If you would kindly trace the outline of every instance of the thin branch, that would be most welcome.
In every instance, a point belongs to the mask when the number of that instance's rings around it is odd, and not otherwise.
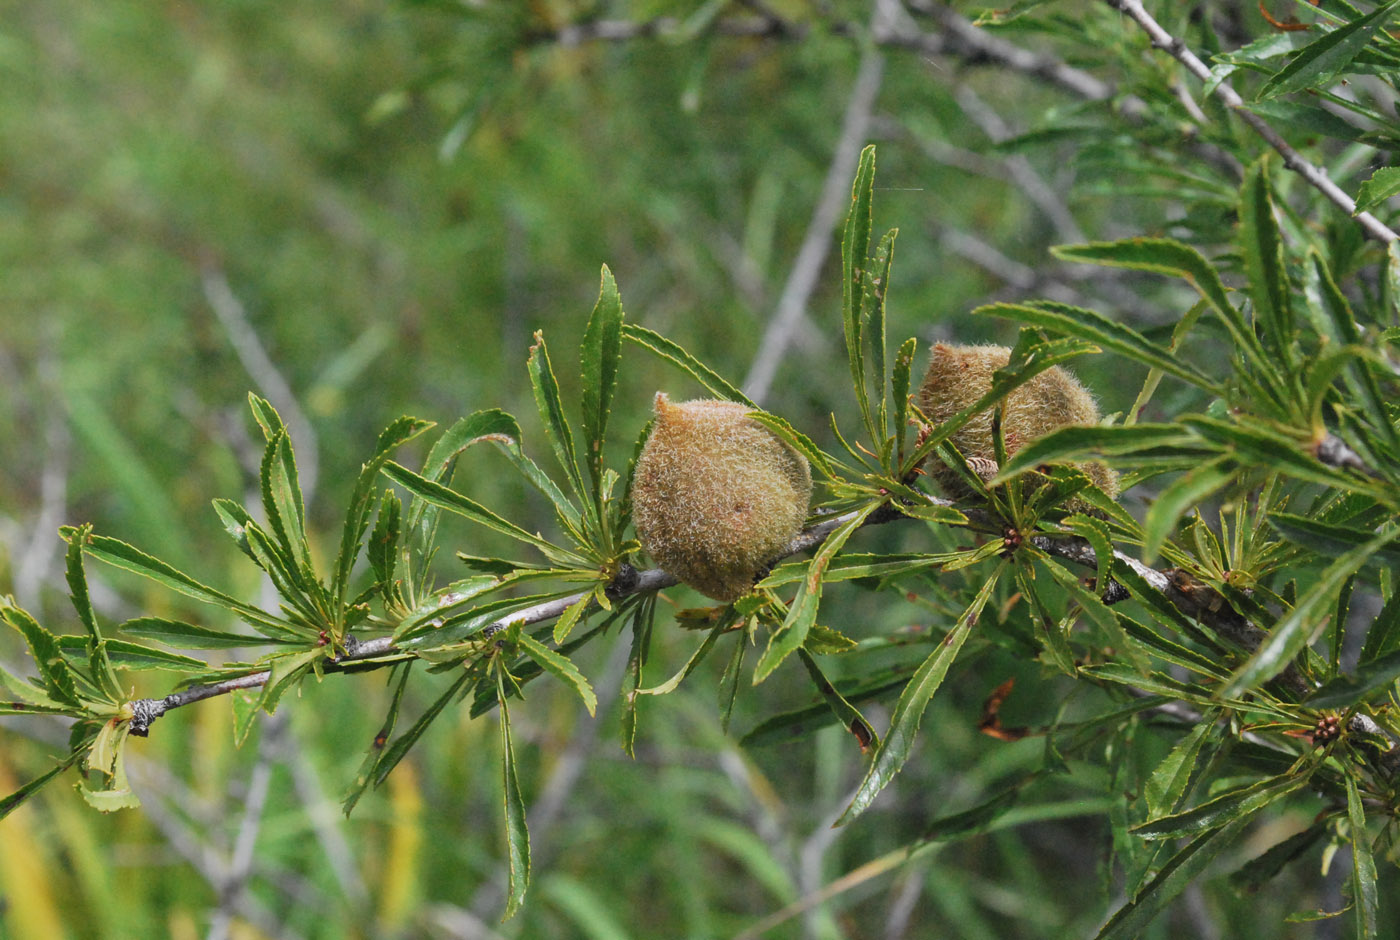
[[[1054,225],[1059,239],[1071,243],[1078,243],[1088,240],[1059,193],[1044,180],[1024,155],[1014,154],[1005,158],[1002,163],[1009,178],[1046,216]],[[967,83],[959,83],[954,89],[954,97],[960,109],[988,138],[993,144],[1000,144],[1014,136],[1015,132],[996,111],[985,103]]]
[[[17,547],[15,554],[19,559],[13,578],[15,594],[21,604],[39,610],[42,587],[54,572],[54,563],[58,555],[53,535],[66,515],[69,471],[72,440],[68,419],[62,406],[63,397],[56,354],[57,338],[53,319],[46,323],[35,369],[35,377],[39,392],[36,419],[42,423],[44,461],[40,477],[40,507],[26,545]]]
[[[680,18],[664,16],[642,21],[616,20],[598,20],[564,25],[556,29],[528,31],[523,38],[528,46],[555,45],[566,48],[601,42],[627,42],[642,39],[667,39],[688,38],[693,35]],[[737,38],[761,38],[802,39],[808,31],[770,14],[744,17],[726,17],[717,20],[702,32]]]
[[[207,935],[208,940],[227,940],[233,920],[242,903],[253,869],[254,851],[269,793],[274,750],[286,730],[286,718],[284,714],[268,716],[259,744],[257,760],[251,772],[242,818],[224,876],[216,885],[219,892],[219,903],[212,917]]]
[[[934,19],[943,31],[927,34],[911,24],[888,18],[870,35],[877,46],[959,58],[972,64],[987,62],[1040,79],[1092,101],[1112,101],[1119,114],[1138,118],[1148,111],[1144,102],[1133,95],[1120,95],[1112,85],[1053,56],[1032,51],[990,35],[952,9],[934,0],[905,0],[908,8]],[[1358,222],[1368,236],[1384,243],[1400,240],[1400,236],[1369,212],[1356,212],[1356,202],[1330,179],[1326,172],[1302,156],[1267,121],[1247,109],[1244,100],[1227,81],[1221,81],[1215,92],[1246,124],[1284,158],[1284,164]],[[624,41],[642,38],[686,36],[682,22],[671,17],[642,22],[604,21],[564,27],[556,32],[527,36],[531,43],[552,42],[567,46],[597,40]],[[1179,39],[1171,36],[1142,6],[1141,0],[1104,0],[1109,6],[1131,17],[1151,38],[1154,46],[1169,52],[1202,82],[1210,81],[1210,69]],[[720,19],[708,29],[717,35],[801,39],[809,31],[774,18],[760,16],[741,19]],[[1206,114],[1178,87],[1174,88],[1192,119],[1200,121]],[[860,31],[847,23],[831,22],[826,29],[836,35],[858,35]]]
[[[1150,588],[1163,594],[1173,605],[1244,651],[1256,650],[1268,634],[1232,608],[1214,590],[1177,570],[1159,571],[1116,549],[1114,559],[1133,570]],[[261,687],[271,678],[269,669],[215,683],[191,687],[158,699],[141,699],[133,702],[132,735],[147,736],[151,723],[171,710],[239,690]],[[397,649],[390,636],[355,642],[351,637],[344,654],[326,659],[324,672],[358,671],[373,662],[385,666],[415,658],[412,652]],[[592,592],[586,591],[521,608],[488,624],[472,637],[484,641],[516,625],[526,627],[553,620]],[[654,592],[679,584],[678,578],[660,569],[637,570],[625,564],[607,591],[612,600]],[[1037,549],[1090,569],[1097,567],[1097,554],[1085,538],[1039,535],[1029,540]],[[773,563],[819,546],[834,531],[856,515],[855,511],[827,517],[796,536]],[[928,495],[924,497],[931,505],[961,509],[976,528],[994,533],[1000,530],[995,519],[982,508],[962,506],[949,499]],[[1292,664],[1279,675],[1279,682],[1300,696],[1310,693],[1313,687]],[[907,518],[895,506],[885,505],[869,516],[863,525],[872,526]],[[1112,604],[1128,599],[1130,594],[1120,583],[1096,586],[1105,603]],[[1351,723],[1354,730],[1383,734],[1379,726],[1362,715]]]
[[[1380,474],[1338,436],[1328,433],[1315,447],[1313,451],[1315,457],[1321,462],[1330,466],[1355,470],[1372,478],[1380,478]]]
[[[883,57],[873,43],[864,50],[820,196],[774,313],[761,339],[743,386],[745,394],[760,405],[767,395],[783,357],[805,314],[808,301],[817,284],[822,266],[829,251],[832,231],[850,199],[850,181],[854,174],[883,77]],[[886,0],[876,0],[876,18],[881,17],[880,8]]]
[[[1333,203],[1355,218],[1369,237],[1385,243],[1400,240],[1400,236],[1368,212],[1356,212],[1356,202],[1331,180],[1327,173],[1306,159],[1261,117],[1247,109],[1244,100],[1227,81],[1220,81],[1215,92],[1238,116],[1284,158],[1284,166],[1300,175]],[[1140,0],[1103,0],[1111,7],[1130,17],[1148,34],[1154,47],[1167,51],[1203,83],[1211,80],[1210,70],[1181,39],[1170,35],[1145,9]]]
[[[286,749],[285,762],[292,775],[294,789],[320,845],[331,872],[343,896],[353,902],[362,902],[366,895],[366,887],[355,864],[354,853],[343,832],[344,817],[327,794],[305,748],[293,747]]]
[[[201,283],[205,298],[224,330],[236,354],[253,381],[283,418],[299,459],[299,474],[304,494],[314,492],[318,471],[316,434],[285,378],[272,360],[249,320],[245,306],[234,292],[223,270],[207,265],[201,273]]]
[[[160,799],[151,799],[149,785],[142,803],[142,814],[155,826],[168,846],[194,869],[204,881],[217,891],[226,878],[226,867],[222,853],[204,838],[204,829],[197,823],[186,823]],[[245,893],[232,902],[235,914],[265,936],[292,939],[302,936],[291,931],[254,895]],[[149,775],[155,765],[146,766],[143,777]]]
[[[931,0],[906,0],[908,8],[934,19],[942,29],[942,34],[929,34],[908,30],[887,36],[885,41],[932,54],[958,57],[973,63],[988,62],[1043,80],[1091,101],[1105,101],[1116,97],[1119,93],[1114,86],[1051,55],[1028,50],[986,32],[949,7]],[[1147,113],[1146,103],[1133,96],[1123,96],[1115,101],[1118,111],[1128,116],[1137,116]]]
[[[893,896],[885,916],[883,940],[903,940],[907,936],[919,901],[923,895],[927,870],[926,864],[914,861],[896,880],[891,892]]]

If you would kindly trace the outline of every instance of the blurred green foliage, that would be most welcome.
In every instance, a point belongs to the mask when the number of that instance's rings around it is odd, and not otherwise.
[[[629,321],[670,336],[735,384],[743,382],[822,194],[873,7],[856,0],[744,2],[135,3],[17,0],[0,23],[0,371],[9,387],[0,401],[0,584],[41,622],[76,635],[56,526],[89,522],[252,604],[270,600],[208,506],[218,496],[256,504],[259,434],[244,411],[249,388],[274,401],[296,437],[314,563],[331,569],[350,492],[380,430],[402,413],[439,422],[495,406],[521,417],[526,453],[548,463],[525,363],[535,331],[546,333],[569,414],[582,396],[576,356],[604,262],[620,283]],[[600,699],[595,720],[565,683],[532,683],[510,712],[522,801],[532,814],[534,887],[517,917],[497,925],[507,895],[497,719],[469,720],[469,703],[455,703],[347,821],[338,810],[395,691],[387,672],[304,681],[239,749],[228,699],[187,707],[126,748],[141,811],[98,816],[67,786],[52,786],[0,824],[0,937],[291,936],[732,937],[777,918],[764,937],[1090,937],[1169,855],[1126,831],[1145,817],[1138,797],[1188,729],[1162,713],[1092,721],[1133,701],[1052,671],[1013,581],[1004,578],[928,710],[910,760],[864,817],[833,830],[868,760],[841,729],[773,717],[825,706],[794,661],[755,690],[742,680],[728,736],[715,706],[730,639],[670,696],[640,699],[633,760],[617,746],[627,635],[615,631],[574,654]],[[1251,271],[1235,244],[1241,171],[1267,149],[1108,5],[1069,0],[988,12],[985,33],[1077,69],[1105,89],[1101,101],[967,45],[957,24],[987,11],[910,3],[895,22],[942,44],[882,42],[883,79],[866,136],[881,141],[873,228],[901,228],[886,313],[891,338],[1017,341],[1013,324],[969,311],[1044,296],[1103,311],[1164,347],[1199,296],[1176,281],[1060,261],[1051,245],[1165,235],[1200,249],[1238,286]],[[1356,60],[1350,90],[1270,98],[1257,108],[1353,195],[1395,149],[1393,41],[1382,31]],[[1296,866],[1247,896],[1214,877],[1192,884],[1142,936],[1318,936],[1288,915],[1346,906],[1347,825],[1333,822]],[[920,577],[907,595],[834,583],[823,600],[822,622],[889,648],[821,663],[836,684],[907,675],[987,579],[981,568]],[[847,434],[860,420],[842,351],[842,282],[835,228],[814,295],[764,406],[833,452],[829,413]],[[1318,251],[1369,332],[1395,327],[1393,269],[1355,223],[1275,162],[1267,164],[1291,256]],[[1319,32],[1275,33],[1253,5],[1228,3],[1155,10],[1198,53],[1235,53],[1234,83],[1256,91]],[[610,465],[623,466],[657,389],[691,398],[701,387],[629,345],[609,426]],[[494,453],[462,457],[457,488],[527,530],[557,537],[553,509]],[[187,601],[106,567],[88,572],[102,625],[147,614],[234,628]],[[50,769],[68,734],[58,721],[8,719],[0,733],[0,794]],[[1223,875],[1337,809],[1336,799],[1300,791],[1228,849]],[[1075,360],[1107,415],[1129,412],[1148,368],[1119,355]],[[701,600],[678,589],[662,596],[646,685],[680,670],[704,634],[672,628],[670,612]],[[868,528],[848,544],[859,552],[952,551],[972,542],[961,530],[915,525]],[[444,518],[436,569],[443,582],[463,575],[452,553],[512,554],[508,538]],[[1216,318],[1182,334],[1178,355],[1212,377],[1231,374],[1231,342]],[[1212,406],[1200,389],[1168,379],[1138,418],[1155,423]],[[1071,727],[1053,739],[996,740],[976,730],[990,694],[1017,680],[998,717],[1006,728]],[[417,672],[405,688],[400,731],[448,689],[451,677]],[[1372,620],[1395,588],[1386,572],[1362,578],[1352,608]],[[1249,760],[1225,755],[1197,801],[1252,779]],[[1210,537],[1169,517],[1174,564]],[[170,672],[121,672],[140,697],[170,692]],[[656,24],[621,41],[571,40],[605,24]],[[1141,520],[1164,489],[1152,480],[1122,501]],[[897,687],[858,706],[883,730]],[[1307,20],[1353,20],[1350,5],[1326,0]],[[0,663],[23,673],[24,643],[7,634]],[[428,445],[415,440],[394,459],[419,467]],[[1319,563],[1288,572],[1303,594]],[[1380,865],[1380,895],[1395,887],[1393,865]],[[247,716],[258,693],[229,696]]]

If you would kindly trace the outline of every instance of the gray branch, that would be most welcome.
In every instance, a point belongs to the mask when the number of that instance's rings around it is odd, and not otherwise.
[[[1165,596],[1173,605],[1244,651],[1256,650],[1268,634],[1232,608],[1214,591],[1175,570],[1159,571],[1115,549],[1114,560],[1132,569],[1149,587]],[[216,683],[188,688],[159,699],[134,700],[131,734],[146,736],[152,722],[174,709],[239,690],[261,687],[271,677],[268,669]],[[326,672],[342,672],[351,667],[363,668],[372,661],[387,665],[415,658],[411,651],[399,650],[388,636],[362,641],[349,640],[345,654],[327,659]],[[592,592],[586,591],[522,608],[495,620],[472,637],[477,641],[486,640],[516,625],[526,627],[553,620]],[[614,601],[633,595],[652,593],[680,583],[675,577],[661,569],[637,570],[625,564],[607,592]],[[1085,567],[1097,568],[1096,551],[1085,538],[1038,535],[1029,540],[1037,549]],[[809,527],[792,540],[774,563],[821,545],[830,534],[856,515],[854,511],[830,516]],[[946,498],[924,496],[931,505],[961,509],[974,529],[995,535],[1002,534],[996,519],[979,507],[964,506]],[[1279,675],[1279,683],[1301,697],[1311,692],[1313,687],[1292,664]],[[869,515],[863,526],[878,525],[906,518],[896,507],[887,504]],[[1110,604],[1129,599],[1129,593],[1120,583],[1095,586],[1104,601]],[[1357,714],[1348,726],[1354,731],[1389,736],[1370,718]]]
[[[829,251],[832,231],[850,200],[850,184],[865,140],[875,102],[883,77],[883,57],[873,43],[863,53],[821,193],[773,316],[761,339],[743,386],[745,394],[760,405],[767,395],[784,355],[804,317],[808,301],[817,284],[822,266]],[[880,8],[886,0],[876,0],[876,20],[881,18]]]
[[[1265,120],[1247,109],[1244,100],[1227,81],[1220,81],[1215,92],[1242,120],[1284,158],[1284,166],[1297,173],[1332,202],[1356,219],[1368,236],[1383,243],[1400,240],[1400,236],[1368,212],[1356,212],[1356,202],[1331,180],[1323,170],[1303,157]],[[1168,52],[1202,82],[1211,80],[1210,70],[1181,39],[1170,35],[1145,9],[1140,0],[1104,0],[1109,6],[1127,15],[1147,33],[1154,46]]]
[[[249,320],[245,306],[235,293],[221,269],[206,266],[201,276],[201,283],[206,300],[222,327],[240,361],[258,388],[283,418],[299,460],[299,475],[303,492],[309,494],[314,491],[318,473],[316,434],[287,381],[273,361]]]

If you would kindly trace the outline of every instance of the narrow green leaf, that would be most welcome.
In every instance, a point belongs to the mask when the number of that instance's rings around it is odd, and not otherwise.
[[[1278,71],[1259,91],[1258,97],[1263,99],[1328,85],[1340,74],[1347,69],[1367,45],[1375,34],[1395,12],[1398,4],[1393,0],[1368,14],[1327,32],[1304,48],[1283,68]]]
[[[872,442],[878,444],[886,437],[889,410],[886,395],[886,368],[887,346],[885,305],[893,257],[893,244],[899,230],[891,229],[879,242],[875,255],[869,262],[862,281],[862,317],[865,322],[864,331],[868,338],[870,363],[867,372],[874,384],[878,407],[872,415],[873,421],[867,429]]]
[[[917,339],[911,336],[899,347],[893,362],[891,378],[891,392],[894,420],[891,431],[898,443],[896,466],[888,469],[896,470],[903,461],[904,445],[909,419],[909,398],[911,385],[912,365],[916,353]]]
[[[693,377],[718,398],[743,403],[757,410],[757,405],[739,390],[678,345],[660,334],[630,322],[623,322],[622,333],[624,338],[651,351],[658,356],[671,362]]]
[[[379,434],[372,457],[361,467],[346,515],[334,572],[332,591],[337,622],[341,617],[351,572],[359,553],[373,504],[380,470],[395,449],[432,427],[433,423],[402,415]],[[382,502],[380,524],[385,524]],[[381,547],[379,556],[382,567],[384,553]],[[392,559],[393,547],[388,550]],[[397,521],[397,507],[393,512]],[[376,535],[383,535],[377,528]]]
[[[1341,555],[1319,575],[1317,579],[1289,613],[1275,625],[1265,640],[1219,692],[1222,698],[1237,697],[1269,680],[1282,671],[1307,644],[1322,624],[1322,618],[1331,612],[1335,595],[1363,562],[1400,535],[1400,527],[1389,525],[1369,541]]]
[[[536,405],[547,437],[555,454],[556,459],[577,496],[582,498],[586,492],[578,466],[573,436],[564,413],[558,385],[550,360],[542,332],[536,331],[527,364]]]
[[[82,706],[77,706],[63,703],[49,694],[39,680],[22,679],[0,666],[0,686],[23,701],[15,704],[33,706],[46,711],[55,710],[64,713],[81,712],[86,709]],[[16,708],[11,711],[22,711],[22,708]]]
[[[1042,645],[1041,661],[1067,675],[1076,676],[1078,665],[1068,641],[1068,633],[1074,619],[1073,611],[1069,611],[1059,623],[1046,606],[1036,585],[1034,569],[1029,565],[1021,564],[1016,567],[1016,580],[1019,591],[1031,608],[1033,621],[1037,626],[1036,634]]]
[[[1139,892],[1115,912],[1097,936],[1096,940],[1139,940],[1148,924],[1185,889],[1199,878],[1220,853],[1232,843],[1248,820],[1248,816],[1242,816],[1219,827],[1205,831],[1168,860]]]
[[[566,558],[573,564],[587,564],[586,560],[565,552],[544,539],[517,526],[466,496],[409,470],[393,461],[388,461],[381,471],[411,494],[427,503],[460,515],[493,530],[510,536],[539,549],[549,558]]]
[[[298,612],[303,620],[318,625],[325,623],[325,619],[312,594],[312,588],[302,575],[295,561],[288,559],[283,548],[276,543],[261,527],[251,523],[244,530],[253,559],[266,573],[277,591],[287,604]]]
[[[595,603],[595,597],[593,593],[588,593],[581,597],[567,608],[556,620],[553,629],[553,637],[556,644],[562,643],[569,635],[588,609]]]
[[[88,673],[109,701],[116,702],[124,696],[114,671],[91,604],[83,562],[82,546],[91,531],[91,525],[83,525],[78,528],[66,551],[66,579],[69,586],[71,601],[87,634],[85,646]]]
[[[621,356],[621,331],[624,314],[616,283],[608,267],[603,265],[599,297],[588,322],[581,348],[582,383],[581,390],[587,464],[592,482],[594,498],[601,512],[600,492],[603,464],[603,443]]]
[[[220,631],[187,622],[157,617],[138,617],[124,622],[117,627],[121,633],[157,640],[171,646],[187,649],[216,649],[248,647],[269,643],[291,643],[300,641],[289,638],[270,638],[259,635],[239,634]]]
[[[1400,676],[1400,649],[1359,666],[1353,674],[1348,676],[1339,676],[1325,683],[1306,699],[1307,708],[1324,709],[1349,708],[1361,703],[1374,691],[1385,688],[1388,692]]]
[[[1011,457],[988,486],[999,486],[1045,463],[1069,462],[1104,456],[1117,456],[1116,467],[1140,461],[1149,466],[1159,463],[1164,458],[1197,460],[1212,454],[1213,449],[1178,424],[1143,424],[1126,426],[1077,426],[1065,427],[1033,440]]]
[[[519,441],[519,423],[510,415],[498,409],[488,409],[458,420],[434,443],[425,459],[421,473],[423,477],[437,483],[450,482],[450,476],[460,454],[474,443],[495,435],[507,436],[512,440]],[[405,528],[422,547],[431,544],[437,520],[437,508],[421,500],[415,499],[410,503],[406,517]]]
[[[248,398],[250,408],[264,435],[265,441],[270,441],[280,432],[285,431],[285,426],[280,416],[270,402],[250,391]]]
[[[106,563],[149,579],[181,594],[232,612],[256,628],[268,630],[280,636],[302,632],[288,622],[237,600],[202,584],[189,576],[125,543],[109,537],[90,535],[84,546],[84,552]],[[74,531],[70,527],[59,530],[64,539],[72,538]]]
[[[1319,253],[1312,250],[1303,269],[1304,291],[1308,301],[1307,308],[1320,335],[1340,345],[1364,348],[1360,331],[1348,299],[1337,284],[1328,265]],[[1400,438],[1391,419],[1374,370],[1365,362],[1357,362],[1347,372],[1348,386],[1363,406],[1374,432],[1378,431],[1392,449],[1400,448]]]
[[[401,531],[401,518],[402,504],[397,495],[387,489],[382,495],[375,526],[366,549],[366,554],[377,583],[387,585],[392,583],[398,558],[398,548]]]
[[[1343,489],[1374,494],[1383,499],[1392,495],[1376,486],[1344,471],[1324,464],[1313,455],[1303,443],[1265,427],[1258,422],[1243,417],[1234,422],[1201,415],[1185,415],[1179,420],[1210,442],[1232,447],[1241,455],[1261,465],[1293,477]]]
[[[514,417],[498,409],[488,409],[456,422],[435,445],[424,465],[423,476],[436,482],[444,482],[458,457],[468,448],[482,442],[495,444],[524,478],[551,503],[563,527],[578,540],[583,540],[582,518],[578,509],[540,467],[524,453],[521,443],[522,434],[518,423]],[[416,533],[423,544],[431,544],[430,531],[435,522],[436,510],[417,500],[410,508],[408,530]]]
[[[372,741],[354,780],[342,800],[342,810],[347,818],[375,778],[377,768],[385,752],[384,748],[395,728],[408,678],[412,671],[412,662],[393,666],[390,682],[397,674],[397,681],[385,719]]]
[[[1359,661],[1363,665],[1377,660],[1390,653],[1400,649],[1400,590],[1392,590],[1391,594],[1367,632]]]
[[[255,525],[250,513],[238,503],[224,498],[216,498],[211,502],[226,532],[242,552],[256,563],[259,563],[248,542],[246,531],[250,525]]]
[[[159,669],[173,670],[187,673],[205,669],[209,666],[202,660],[119,639],[105,639],[101,642],[112,668],[134,669],[138,670]],[[60,647],[64,649],[71,649],[75,652],[84,649],[85,645],[80,637],[63,636],[58,638]],[[118,683],[115,698],[124,697]]]
[[[46,784],[78,762],[87,751],[84,746],[70,754],[63,762],[36,778],[22,785],[19,789],[0,799],[0,820],[4,819]]]
[[[783,623],[772,636],[754,671],[753,684],[761,683],[789,655],[802,646],[815,619],[819,608],[824,577],[833,558],[848,539],[882,503],[872,502],[863,507],[828,536],[808,566],[805,577]]]
[[[835,825],[843,825],[860,815],[892,779],[909,757],[924,711],[943,680],[1006,568],[1004,561],[991,575],[944,639],[918,669],[903,691],[895,708],[887,734],[877,750],[867,773],[850,804]]]
[[[895,506],[903,515],[940,526],[968,526],[968,517],[964,512],[951,506],[943,506],[929,502],[926,494],[919,494],[919,501],[912,503],[899,503]],[[897,487],[890,487],[891,493],[897,493]]]
[[[1384,294],[1388,296],[1390,309],[1396,313],[1400,313],[1400,239],[1392,242],[1387,246],[1386,253],[1385,275],[1382,283]],[[1394,342],[1394,339],[1388,339],[1387,342]]]
[[[721,623],[708,632],[705,639],[680,670],[669,679],[659,685],[643,689],[636,690],[636,695],[664,695],[669,694],[675,690],[685,678],[689,676],[708,654],[718,638],[726,630],[726,625]]]
[[[827,703],[823,702],[771,716],[740,737],[739,745],[745,748],[778,745],[790,745],[799,738],[836,724],[839,720]],[[842,683],[841,694],[851,703],[889,698],[908,685],[910,677],[904,673],[893,678],[888,671],[882,671],[877,680],[860,685]]]
[[[1271,352],[1279,366],[1287,368],[1291,365],[1294,330],[1290,293],[1284,268],[1282,245],[1275,216],[1266,155],[1251,164],[1240,192],[1240,223],[1238,240],[1256,318],[1261,324]]]
[[[273,714],[281,697],[291,688],[310,670],[316,661],[325,657],[327,648],[316,648],[275,655],[270,660],[270,675],[262,689],[258,704],[259,708],[269,714]]]
[[[1390,198],[1400,194],[1400,167],[1388,166],[1379,168],[1359,188],[1356,201],[1356,209],[1357,213],[1375,210]]]
[[[864,755],[871,747],[878,747],[880,742],[872,727],[860,712],[849,702],[826,676],[813,656],[805,649],[798,649],[797,654],[810,675],[820,694],[840,726],[856,739],[860,752]]]
[[[590,716],[596,715],[597,697],[591,685],[570,659],[536,640],[527,633],[522,631],[517,642],[520,649],[546,671],[571,687],[581,698]]]
[[[803,648],[809,653],[817,655],[832,655],[848,652],[859,647],[857,641],[830,627],[815,622],[810,629]]]
[[[1175,240],[1154,238],[1137,238],[1119,241],[1053,247],[1051,253],[1062,260],[1127,268],[1181,277],[1193,286],[1210,304],[1229,332],[1236,348],[1242,351],[1257,369],[1268,370],[1267,359],[1254,334],[1238,310],[1230,303],[1224,285],[1215,269],[1196,249]]]
[[[629,757],[635,757],[634,745],[638,722],[638,692],[643,686],[643,673],[648,653],[654,623],[655,605],[655,595],[650,595],[638,604],[632,618],[632,634],[628,661],[621,688],[622,710],[620,726],[622,747]]]
[[[373,785],[377,787],[382,783],[448,704],[459,695],[462,688],[472,677],[464,671],[452,684],[449,688],[430,705],[408,730],[392,741],[384,751],[374,770]]]
[[[748,415],[751,419],[770,429],[777,436],[807,459],[813,470],[820,478],[832,481],[838,479],[833,466],[837,462],[819,448],[810,438],[795,429],[784,419],[766,412],[756,411]]]
[[[1352,915],[1355,931],[1354,936],[1361,940],[1367,940],[1379,936],[1379,902],[1377,881],[1378,877],[1366,824],[1365,810],[1355,777],[1351,774],[1345,774],[1349,825],[1353,857],[1353,870],[1351,879]]]
[[[1218,394],[1219,384],[1168,350],[1153,343],[1134,330],[1097,312],[1051,301],[1042,300],[1024,304],[996,303],[974,309],[972,314],[987,314],[1050,330],[1091,342],[1100,347],[1177,377],[1202,389]]]
[[[86,632],[90,643],[94,645],[102,639],[102,635],[98,627],[90,600],[86,578],[82,563],[82,552],[83,544],[91,533],[91,526],[85,524],[76,528],[66,550],[66,568],[65,573],[71,596],[71,601]]]
[[[718,701],[722,731],[728,734],[734,706],[737,696],[744,658],[749,645],[749,636],[755,627],[755,622],[752,617],[743,631],[737,632],[734,650],[722,674],[718,691]]]
[[[264,511],[285,560],[285,569],[294,584],[310,597],[314,592],[315,575],[312,568],[304,521],[304,505],[294,456],[288,434],[284,430],[277,433],[268,441],[260,471],[261,489]]]
[[[0,616],[22,635],[39,672],[39,676],[47,693],[55,700],[66,705],[81,706],[81,702],[73,673],[62,655],[58,638],[40,625],[28,612],[15,605],[10,597],[0,597]]]
[[[1114,560],[1113,546],[1107,524],[1101,519],[1081,513],[1075,513],[1065,518],[1061,524],[1088,542],[1095,552],[1095,588],[1101,593],[1107,589],[1112,576]]]
[[[38,705],[27,702],[0,701],[0,715],[59,715],[75,717],[81,717],[87,714],[86,708],[79,706],[47,705]]]
[[[1203,464],[1183,474],[1161,491],[1151,505],[1144,521],[1145,537],[1141,560],[1146,564],[1152,564],[1161,548],[1175,528],[1182,514],[1199,505],[1210,496],[1231,483],[1236,477],[1233,460],[1227,456]]]
[[[526,819],[526,810],[518,779],[507,702],[507,695],[503,668],[498,668],[497,675],[500,718],[503,778],[504,816],[508,862],[508,893],[502,923],[514,916],[524,899],[530,878],[530,850]]]
[[[1318,821],[1308,828],[1276,844],[1229,876],[1229,884],[1236,891],[1247,894],[1253,893],[1277,875],[1285,866],[1294,861],[1320,841],[1328,832],[1327,821]]]
[[[1325,557],[1336,555],[1366,543],[1375,535],[1374,529],[1362,529],[1327,522],[1316,518],[1281,512],[1271,512],[1267,518],[1268,525],[1285,538],[1306,549],[1311,553]],[[1375,557],[1387,566],[1400,566],[1400,548],[1387,546],[1376,551]]]
[[[875,148],[871,144],[861,152],[851,198],[852,202],[843,231],[842,254],[843,325],[849,364],[856,398],[867,427],[871,426],[862,313],[863,288],[869,256],[875,163]]]
[[[1325,136],[1348,142],[1360,141],[1366,137],[1365,130],[1336,113],[1304,103],[1300,99],[1288,100],[1276,99],[1258,100],[1243,105],[1243,109],[1258,115],[1274,125],[1287,127],[1297,137]]]
[[[1004,789],[989,799],[967,810],[937,818],[930,824],[917,844],[922,845],[934,842],[948,842],[959,838],[986,832],[1020,801],[1023,791],[1029,783],[1039,777],[1041,773],[1035,773]]]
[[[1136,424],[1141,418],[1149,401],[1155,393],[1164,374],[1163,369],[1153,368],[1148,373],[1139,392],[1124,418],[1124,423],[1129,425]],[[1166,348],[1169,353],[1175,354],[1184,340],[1194,329],[1201,316],[1209,307],[1208,302],[1201,298],[1179,318],[1171,334],[1171,341]]]
[[[1317,251],[1310,251],[1306,271],[1305,287],[1316,313],[1314,325],[1320,335],[1337,344],[1350,345],[1359,343],[1360,335],[1350,303],[1338,286],[1327,263]]]
[[[1305,785],[1310,777],[1304,774],[1292,774],[1266,779],[1225,793],[1187,811],[1153,819],[1133,828],[1133,832],[1142,838],[1151,840],[1187,836],[1214,829],[1237,819],[1243,819]]]
[[[1190,731],[1180,739],[1147,780],[1145,794],[1149,818],[1161,818],[1174,812],[1185,797],[1192,779],[1201,768],[1198,762],[1203,748],[1208,739],[1216,745],[1223,736],[1219,710],[1209,710]]]
[[[232,734],[235,747],[242,748],[261,713],[259,706],[262,699],[261,689],[256,689],[234,691],[230,696],[232,719]]]
[[[1083,675],[1157,695],[1178,699],[1202,706],[1212,706],[1218,703],[1213,699],[1210,691],[1200,685],[1175,679],[1161,672],[1149,672],[1145,674],[1130,665],[1121,663],[1104,663],[1106,664],[1081,666],[1079,671]]]

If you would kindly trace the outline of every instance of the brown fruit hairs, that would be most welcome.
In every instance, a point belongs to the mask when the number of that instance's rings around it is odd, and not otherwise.
[[[807,514],[812,491],[809,464],[801,455],[749,415],[753,409],[739,403],[712,399],[674,403],[662,392],[655,398],[655,422],[636,465],[631,492],[634,524],[643,547],[663,569],[714,600],[730,602],[748,591],[765,567],[777,559],[801,529]]]
[[[1092,395],[1066,370],[1054,365],[1007,394],[1003,402],[1002,435],[1008,457],[1032,440],[1067,425],[1097,425],[1100,415]],[[993,345],[964,346],[939,343],[933,347],[930,363],[916,404],[936,428],[989,392],[993,373],[1009,364],[1010,349]],[[994,406],[973,416],[969,422],[949,438],[974,468],[989,467],[988,479],[996,470],[992,431]],[[1109,496],[1118,496],[1118,474],[1097,460],[1075,465]],[[953,471],[942,466],[931,473],[951,498],[966,498],[972,494]]]

